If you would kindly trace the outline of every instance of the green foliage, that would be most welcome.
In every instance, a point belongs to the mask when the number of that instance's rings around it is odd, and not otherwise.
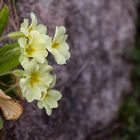
[[[3,46],[0,47],[0,89],[1,89],[8,95],[15,98],[16,92],[16,87],[14,87],[14,86],[16,82],[16,77],[14,75],[10,74],[8,74],[9,72],[10,71],[18,66],[19,64],[18,57],[19,59],[20,52],[18,43],[14,43],[12,44],[7,44]],[[7,5],[6,5],[1,9],[0,14],[0,42],[5,37],[1,36],[5,29],[8,22],[9,13],[9,9]],[[2,126],[2,122],[0,119],[0,126]]]
[[[137,31],[135,43],[135,48],[131,53],[130,58],[133,63],[135,66],[134,70],[133,71],[131,76],[131,80],[133,85],[133,91],[125,100],[120,108],[119,114],[118,118],[119,118],[118,122],[120,125],[120,126],[115,132],[115,134],[113,134],[110,140],[140,140],[140,0],[139,0],[138,11],[139,16],[138,18],[138,22],[136,23]]]
[[[19,61],[18,60],[20,53],[19,47],[17,43],[13,43],[15,44],[8,44],[0,48],[0,75],[7,72],[16,67],[19,65]]]
[[[11,97],[16,99],[17,97],[17,93],[16,95],[17,91],[17,86],[16,85],[17,81],[17,77],[14,77],[16,76],[12,74],[8,74],[6,75],[0,76],[0,89],[2,89],[5,93]]]
[[[133,94],[132,96],[127,97],[126,101],[125,101],[120,109],[119,116],[119,120],[121,124],[121,128],[118,131],[118,133],[121,139],[119,140],[140,140],[140,105],[138,100],[136,96],[136,99]]]
[[[5,5],[0,12],[0,36],[1,36],[8,22],[9,13],[9,9],[8,6]]]

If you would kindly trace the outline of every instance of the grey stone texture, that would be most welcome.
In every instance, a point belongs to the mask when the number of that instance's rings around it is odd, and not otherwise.
[[[25,108],[22,117],[16,122],[7,122],[5,127],[6,131],[5,138],[7,140],[90,140],[89,136],[99,129],[103,128],[107,125],[117,116],[117,112],[121,102],[122,96],[125,92],[129,92],[131,90],[131,86],[129,78],[132,65],[123,58],[124,52],[132,49],[133,47],[135,31],[136,9],[136,0],[27,0],[19,0],[16,2],[17,12],[20,23],[25,17],[29,17],[31,11],[35,12],[40,23],[47,25],[49,34],[52,36],[56,25],[65,25],[69,36],[68,41],[70,46],[71,58],[66,65],[60,66],[56,65],[52,57],[48,57],[52,60],[50,63],[54,65],[56,74],[58,78],[56,88],[62,92],[63,96],[62,100],[59,103],[59,108],[54,110],[52,116],[48,117],[44,110],[39,110],[36,105],[36,103],[28,104],[30,103],[23,103]],[[92,135],[92,140],[95,138]]]

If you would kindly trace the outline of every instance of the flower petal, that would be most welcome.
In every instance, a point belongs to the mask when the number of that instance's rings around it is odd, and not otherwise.
[[[37,87],[29,88],[28,91],[28,96],[27,94],[26,99],[28,102],[32,102],[34,100],[39,100],[41,97],[41,92],[40,88],[36,86]]]
[[[66,60],[64,56],[56,49],[55,50],[54,48],[53,53],[55,60],[57,63],[58,64],[63,65],[61,64],[66,64]]]
[[[57,41],[55,40],[60,41],[61,41],[62,37],[64,37],[64,35],[66,32],[66,30],[64,26],[59,26],[61,27],[56,26],[55,34],[54,37],[53,41]]]
[[[37,19],[34,13],[32,11],[31,14],[31,21],[32,19],[31,27],[34,28],[37,26]]]
[[[20,47],[24,48],[27,44],[27,38],[21,37],[23,38],[19,38],[18,40],[18,44],[19,42]]]
[[[40,109],[42,109],[44,107],[46,111],[47,114],[50,115],[52,114],[52,110],[46,102],[42,101],[38,101],[37,104]]]
[[[56,100],[55,100],[50,96],[48,96],[46,100],[46,101],[48,104],[50,108],[57,108],[58,106],[58,104]]]
[[[49,96],[50,96],[57,101],[61,99],[62,97],[61,93],[57,90],[52,89],[48,91]]]
[[[28,19],[24,19],[23,23],[21,24],[20,31],[26,35],[27,37],[28,33],[28,28],[29,24]]]
[[[52,79],[53,78],[52,84],[51,82],[50,88],[53,88],[55,86],[56,82],[56,75],[53,75]]]
[[[47,29],[46,26],[45,26],[41,24],[40,24],[34,29],[37,31],[42,34],[46,34],[47,33]]]

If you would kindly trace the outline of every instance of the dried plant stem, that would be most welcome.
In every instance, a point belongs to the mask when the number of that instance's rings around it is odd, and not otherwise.
[[[1,9],[3,4],[3,0],[0,0],[0,9]]]
[[[8,37],[9,36],[2,36],[4,37],[0,37],[0,41],[2,41]]]

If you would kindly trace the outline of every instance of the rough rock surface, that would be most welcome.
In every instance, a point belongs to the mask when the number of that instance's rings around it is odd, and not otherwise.
[[[25,109],[24,113],[20,119],[16,122],[7,122],[6,127],[6,134],[5,139],[8,140],[79,140],[90,140],[90,134],[103,127],[109,123],[116,115],[121,99],[123,92],[130,89],[129,75],[130,73],[131,65],[124,60],[122,56],[124,50],[127,50],[133,46],[134,36],[135,32],[136,4],[136,0],[60,0],[27,0],[19,0],[17,3],[18,14],[21,18],[20,21],[25,17],[29,17],[29,12],[34,11],[38,17],[40,21],[48,26],[50,35],[54,30],[56,25],[65,25],[67,29],[69,36],[68,40],[70,45],[71,58],[67,65],[61,66],[56,65],[52,59],[52,64],[54,64],[57,75],[59,77],[57,81],[57,87],[63,94],[63,98],[59,103],[59,108],[53,111],[52,116],[48,117],[43,110],[39,110],[34,103],[30,104],[24,102]]]

